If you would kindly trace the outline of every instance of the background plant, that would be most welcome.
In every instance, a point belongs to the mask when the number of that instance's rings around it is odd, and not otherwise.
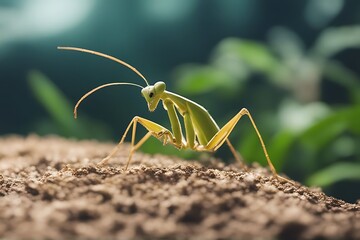
[[[186,95],[198,96],[207,106],[215,106],[217,97],[227,97],[227,102],[218,107],[225,113],[235,106],[248,108],[254,113],[266,139],[272,138],[267,145],[276,167],[284,170],[299,180],[309,184],[329,188],[344,180],[353,182],[360,187],[360,152],[357,147],[360,143],[360,80],[357,75],[334,59],[333,56],[348,48],[360,47],[360,26],[354,26],[324,29],[312,47],[305,49],[299,37],[286,28],[278,28],[271,30],[268,44],[245,39],[233,38],[224,39],[215,48],[207,65],[186,64],[177,68],[176,75],[177,90]],[[251,162],[263,159],[257,138],[252,129],[243,119],[238,125],[232,136],[233,140],[240,139],[236,144],[245,159]],[[346,102],[333,102],[330,96],[323,96],[322,85],[323,81],[331,81],[339,92],[348,96]],[[236,113],[232,110],[219,121],[224,122]]]

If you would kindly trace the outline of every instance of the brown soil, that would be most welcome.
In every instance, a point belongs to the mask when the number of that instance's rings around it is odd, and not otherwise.
[[[235,166],[227,166],[214,160],[204,163],[186,161],[172,157],[157,155],[135,154],[133,163],[127,171],[123,171],[123,165],[128,155],[128,145],[124,145],[118,155],[105,167],[94,166],[112,149],[113,144],[105,144],[92,141],[75,141],[54,137],[43,138],[32,136],[25,138],[11,136],[0,139],[0,239],[63,239],[68,238],[85,239],[132,239],[137,238],[190,239],[274,239],[360,239],[360,204],[352,204],[327,196],[318,189],[310,189],[299,184],[295,185],[275,180],[265,168],[252,167],[249,172],[242,172]]]

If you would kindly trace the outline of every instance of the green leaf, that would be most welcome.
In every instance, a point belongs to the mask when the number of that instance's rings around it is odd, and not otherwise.
[[[303,145],[307,147],[310,151],[316,152],[323,148],[328,143],[336,138],[347,129],[351,131],[356,134],[360,134],[360,126],[359,122],[360,116],[360,106],[352,106],[337,111],[321,120],[310,127],[301,134],[300,139]]]
[[[313,51],[316,55],[321,56],[324,58],[328,58],[347,48],[352,48],[356,47],[356,48],[360,47],[360,28],[359,24],[354,26],[339,27],[329,28],[322,32],[320,36],[314,46]]]
[[[206,66],[192,65],[188,65],[177,69],[177,89],[182,92],[188,94],[201,94],[205,93],[221,88],[222,90],[226,90],[231,91],[239,87],[230,75],[225,72],[212,67]]]
[[[283,130],[276,135],[271,141],[264,141],[269,154],[269,156],[276,170],[280,171],[285,163],[286,158],[292,147],[296,139],[296,135],[291,131]],[[256,134],[252,131],[248,131],[241,139],[240,144],[239,151],[244,158],[246,162],[256,162],[264,166],[267,166],[267,162],[262,148],[259,139]]]
[[[270,158],[272,160],[273,164],[279,172],[282,168],[290,150],[294,143],[296,138],[296,134],[293,132],[285,129],[281,131],[268,143],[270,144],[267,145]]]
[[[340,181],[345,180],[360,180],[360,163],[337,163],[328,167],[317,172],[308,178],[306,181],[308,185],[316,186],[325,187]]]
[[[235,38],[229,38],[220,42],[220,43],[215,50],[213,61],[215,64],[220,65],[218,61],[224,61],[224,59],[228,59],[227,63],[228,62],[233,61],[237,63],[237,68],[242,70],[242,77],[246,77],[250,74],[247,72],[252,72],[264,74],[266,76],[271,80],[278,84],[288,84],[283,82],[285,80],[284,75],[286,75],[287,71],[286,67],[281,64],[277,57],[275,57],[271,50],[264,44],[259,43],[255,41],[239,39]]]
[[[360,135],[360,126],[359,122],[360,118],[360,105],[356,105],[347,109],[344,114],[344,117],[347,118],[348,122],[349,128],[353,133]]]
[[[307,129],[314,124],[320,120],[325,118],[331,112],[329,108],[325,103],[321,102],[313,102],[305,104],[302,104],[295,100],[290,98],[291,99],[284,99],[281,104],[278,112],[279,120],[279,124],[283,128],[290,130],[295,133],[300,133]]]
[[[217,48],[217,51],[221,54],[236,54],[238,58],[243,60],[247,64],[254,69],[258,71],[271,71],[278,63],[276,58],[272,54],[266,46],[260,43],[254,41],[231,38],[230,39],[226,39],[221,42]]]
[[[243,134],[241,140],[239,141],[239,145],[238,150],[239,148],[239,153],[241,154],[245,161],[249,163],[256,162],[264,166],[265,166],[266,162],[266,160],[263,152],[262,151],[261,145],[258,138],[254,132],[248,130]]]

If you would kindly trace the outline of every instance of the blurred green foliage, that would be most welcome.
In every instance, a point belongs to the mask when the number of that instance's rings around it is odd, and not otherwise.
[[[332,184],[344,180],[355,181],[360,188],[360,152],[358,147],[360,143],[360,80],[357,75],[332,57],[346,49],[360,47],[360,26],[350,26],[325,29],[319,36],[311,48],[305,49],[301,39],[288,29],[278,27],[271,30],[268,44],[239,38],[228,38],[223,40],[215,48],[207,65],[189,64],[179,66],[175,72],[176,88],[180,94],[201,99],[204,106],[216,106],[218,94],[226,95],[228,105],[239,104],[238,108],[247,107],[253,114],[267,145],[272,160],[279,171],[285,170],[290,175],[311,185],[330,188]],[[244,158],[250,162],[264,159],[258,140],[252,127],[242,119],[231,135]],[[344,91],[348,96],[348,103],[335,104],[322,98],[322,81],[332,81],[340,91]],[[230,115],[223,113],[224,118],[217,121],[224,123],[230,119]],[[217,106],[225,111],[227,106]],[[266,109],[277,109],[274,113]]]

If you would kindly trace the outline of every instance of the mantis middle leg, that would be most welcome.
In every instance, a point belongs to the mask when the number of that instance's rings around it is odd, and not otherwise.
[[[125,138],[131,127],[133,127],[132,130],[131,148],[128,160],[125,167],[125,171],[127,169],[131,161],[133,153],[145,143],[149,138],[149,137],[153,136],[162,141],[164,145],[168,143],[172,144],[176,147],[180,148],[181,146],[176,145],[174,138],[172,134],[169,130],[162,126],[147,119],[135,116],[129,124],[124,133],[120,141],[117,145],[108,156],[101,161],[98,165],[103,165],[107,163],[116,153],[119,149],[120,145],[124,142]],[[136,131],[137,127],[137,123],[139,123],[148,130],[148,133],[140,140],[135,144]]]

